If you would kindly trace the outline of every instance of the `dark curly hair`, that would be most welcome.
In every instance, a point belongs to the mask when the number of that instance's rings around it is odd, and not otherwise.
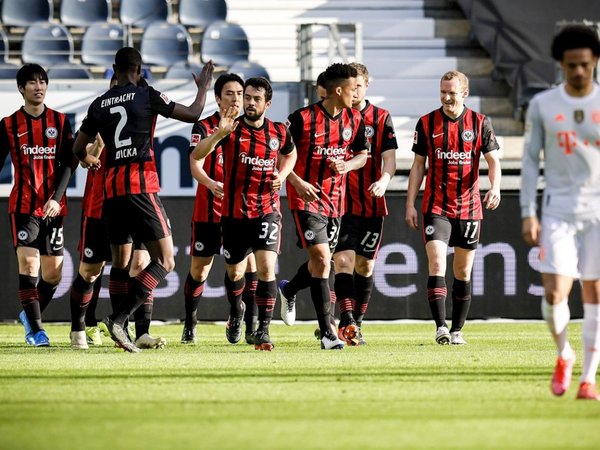
[[[553,39],[551,51],[552,56],[557,62],[563,59],[565,51],[576,49],[589,48],[596,57],[600,56],[600,40],[597,31],[590,26],[582,25],[570,25],[563,28]]]

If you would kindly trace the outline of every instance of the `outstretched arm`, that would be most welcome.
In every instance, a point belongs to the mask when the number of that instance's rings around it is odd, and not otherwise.
[[[212,60],[209,60],[204,66],[200,74],[198,75],[192,73],[197,89],[197,94],[195,100],[190,106],[186,106],[176,103],[171,116],[173,118],[185,122],[192,123],[198,120],[204,109],[207,93],[210,88],[214,67]]]

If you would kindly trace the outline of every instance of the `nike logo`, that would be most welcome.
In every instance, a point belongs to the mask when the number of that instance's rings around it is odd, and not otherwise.
[[[435,138],[443,135],[445,133],[441,133],[437,134],[432,134],[432,138]]]
[[[278,242],[276,241],[266,241],[265,244],[268,245],[272,245]]]
[[[252,139],[246,138],[241,138],[240,137],[239,142],[244,142],[249,141]]]
[[[25,132],[17,134],[18,139],[19,138],[27,134],[28,132],[29,131],[25,131]]]
[[[467,243],[469,245],[471,245],[478,242],[478,240],[476,239],[474,240],[468,240]]]
[[[326,134],[325,132],[321,133],[315,133],[314,136],[316,138],[318,138]]]

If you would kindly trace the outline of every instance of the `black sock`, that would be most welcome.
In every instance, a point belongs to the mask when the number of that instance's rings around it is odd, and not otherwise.
[[[112,311],[114,315],[126,301],[128,296],[129,290],[130,278],[128,269],[121,269],[112,267],[110,272],[109,285],[109,293]]]
[[[301,290],[307,288],[311,285],[311,279],[312,277],[308,268],[308,261],[300,266],[297,271],[293,278],[289,281],[285,287],[284,292],[286,296],[290,297],[295,295]]]
[[[235,281],[230,280],[226,272],[224,280],[224,284],[226,289],[226,293],[230,306],[230,315],[233,317],[240,317],[243,311],[242,304],[242,294],[244,289],[245,283],[245,277]]]
[[[268,334],[268,328],[273,316],[273,312],[276,300],[277,290],[277,284],[276,280],[266,281],[259,280],[257,285],[256,296],[256,302],[258,309],[258,320],[259,324],[258,331],[266,331]]]
[[[85,315],[93,294],[93,283],[88,282],[78,273],[76,278],[73,283],[70,294],[71,326],[71,331],[85,331]]]
[[[246,306],[244,318],[246,332],[253,332],[254,330],[255,323],[258,319],[258,306],[256,302],[256,295],[258,283],[258,279],[257,272],[245,272],[245,285],[242,297],[242,301]]]
[[[434,276],[429,276],[427,286],[427,297],[432,316],[438,328],[442,326],[448,327],[445,320],[446,312],[445,304],[447,293],[447,289],[444,277]]]
[[[452,295],[452,303],[453,307],[452,316],[452,327],[450,331],[460,331],[464,325],[467,317],[471,301],[471,286],[470,281],[464,281],[455,279],[453,284]]]
[[[353,309],[354,293],[353,275],[346,273],[337,273],[335,276],[335,290],[337,298],[337,302],[340,310],[341,319],[341,323],[345,324],[346,323],[353,318],[352,309]]]
[[[330,297],[329,280],[324,278],[316,278],[312,277],[310,286],[311,296],[316,313],[322,338],[326,330],[331,330],[330,320]]]
[[[25,312],[33,333],[43,329],[41,317],[41,312],[37,289],[38,277],[32,277],[19,274],[19,288],[18,290],[19,300]]]
[[[136,340],[144,334],[149,334],[149,329],[151,322],[152,318],[153,306],[153,295],[151,294],[143,304],[134,311],[133,316],[134,314],[135,326]]]
[[[37,286],[39,303],[40,303],[40,309],[42,313],[45,310],[53,298],[54,295],[59,284],[51,284],[40,278]]]
[[[197,323],[197,310],[205,285],[205,280],[201,281],[195,280],[189,272],[184,285],[185,318],[185,327],[190,328],[195,327]]]
[[[354,317],[360,327],[361,326],[365,313],[366,313],[371,296],[373,287],[373,275],[366,277],[354,272],[353,278],[354,280],[355,297],[354,312]]]
[[[95,314],[97,307],[98,300],[101,288],[101,282],[102,276],[100,275],[96,280],[93,285],[93,290],[92,297],[86,310],[85,315],[85,327],[93,327],[97,326],[98,322]]]

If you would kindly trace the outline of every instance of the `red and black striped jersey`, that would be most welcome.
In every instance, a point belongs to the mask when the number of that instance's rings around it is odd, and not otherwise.
[[[216,223],[221,221],[222,199],[215,197],[209,188],[198,182],[195,200],[192,222]],[[220,116],[218,111],[212,115],[201,120],[195,123],[192,129],[189,152],[191,153],[200,141],[213,133],[218,127]],[[217,146],[214,151],[205,157],[203,165],[203,169],[210,178],[218,182],[223,182],[223,159],[221,146]]]
[[[0,124],[0,167],[2,167],[7,155],[10,153],[14,170],[14,182],[9,199],[9,213],[18,213],[39,216],[43,216],[43,206],[51,198],[54,193],[58,182],[57,175],[60,164],[70,164],[72,160],[72,152],[73,138],[71,126],[65,114],[58,112],[46,107],[40,116],[34,117],[27,113],[23,107],[10,116],[3,118]],[[64,194],[60,201],[61,208],[60,215],[67,215],[66,199]]]
[[[160,189],[153,148],[153,137],[157,114],[170,117],[175,106],[165,95],[149,86],[136,86],[130,83],[125,86],[115,86],[99,97],[90,105],[87,116],[82,123],[81,130],[90,137],[99,133],[105,143],[106,162],[105,183],[105,197],[110,198],[131,194],[157,193]]]
[[[360,112],[351,108],[346,108],[337,117],[333,117],[323,108],[322,101],[297,110],[288,117],[288,125],[297,148],[298,156],[294,171],[299,177],[316,187],[320,190],[320,196],[316,201],[306,202],[300,197],[289,181],[286,185],[289,205],[291,210],[301,210],[329,217],[340,217],[344,212],[345,183],[346,179],[345,175],[336,174],[329,166],[331,161],[337,159],[348,159],[352,157],[351,153],[369,149],[369,143],[366,137],[364,123]]]
[[[365,133],[370,145],[370,153],[366,163],[362,168],[348,173],[346,185],[346,212],[355,215],[363,217],[379,217],[388,215],[388,211],[385,196],[378,198],[372,197],[367,189],[382,177],[382,154],[387,151],[395,151],[398,147],[395,135],[395,131],[390,114],[387,110],[375,106],[367,101],[365,107],[361,112],[365,125]]]
[[[102,218],[102,214],[104,199],[104,187],[105,165],[106,160],[104,148],[99,156],[101,163],[101,167],[96,170],[88,170],[85,188],[82,201],[82,206],[83,216],[91,218],[100,219]]]
[[[418,122],[414,136],[412,151],[428,159],[427,177],[422,207],[423,214],[431,213],[464,220],[479,220],[483,218],[478,179],[479,162],[481,155],[499,148],[491,123],[487,117],[466,107],[457,119],[452,119],[445,115],[441,108],[421,117]]]
[[[224,194],[222,210],[222,217],[250,219],[262,217],[270,213],[280,210],[279,192],[272,192],[269,182],[277,168],[279,154],[285,155],[291,153],[294,149],[294,143],[285,125],[265,118],[264,124],[260,128],[255,128],[247,124],[241,116],[237,128],[217,145],[222,146],[224,171]]]

